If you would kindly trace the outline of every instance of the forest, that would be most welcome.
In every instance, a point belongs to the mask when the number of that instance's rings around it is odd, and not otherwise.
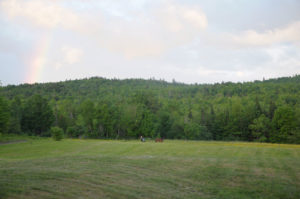
[[[23,134],[37,136],[50,136],[50,127],[57,127],[63,130],[65,137],[78,138],[125,139],[137,138],[141,136],[152,138],[160,137],[167,139],[208,140],[231,140],[279,143],[300,143],[300,74],[292,77],[285,77],[260,81],[238,83],[226,82],[211,84],[187,84],[176,82],[167,82],[163,80],[126,79],[124,80],[95,77],[78,80],[70,80],[54,83],[42,83],[0,86],[0,134]]]

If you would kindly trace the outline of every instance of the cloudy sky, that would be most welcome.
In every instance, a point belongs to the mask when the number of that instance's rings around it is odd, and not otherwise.
[[[164,0],[0,0],[0,79],[2,85],[41,82],[49,82],[97,76],[109,78],[152,78],[189,83],[209,83],[225,81],[241,82],[300,74],[300,0]]]

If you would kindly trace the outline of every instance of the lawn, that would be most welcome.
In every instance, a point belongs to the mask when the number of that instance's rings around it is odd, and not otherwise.
[[[89,140],[67,139],[59,142],[48,139],[38,139],[25,142],[0,145],[0,198],[146,198],[235,198],[239,199],[246,198],[296,198],[300,198],[300,145],[274,144],[267,144],[235,142],[183,141],[174,141],[168,140],[162,143],[130,141]]]
[[[39,139],[39,137],[36,137],[24,135],[20,135],[8,134],[4,134],[0,133],[0,144],[5,144],[13,142],[23,142],[29,139]]]

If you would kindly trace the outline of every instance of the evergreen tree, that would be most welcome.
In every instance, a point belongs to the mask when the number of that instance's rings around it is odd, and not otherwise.
[[[22,120],[21,122],[23,131],[31,133],[35,135],[41,135],[49,130],[51,126],[54,121],[54,117],[53,112],[46,99],[42,97],[39,95],[35,95],[27,101],[24,108],[22,115]]]
[[[273,119],[276,108],[277,108],[273,100],[271,100],[269,104],[269,109],[268,116],[271,121]]]
[[[7,132],[9,125],[10,118],[9,107],[8,103],[6,99],[0,96],[0,133],[7,133]]]
[[[169,137],[169,135],[172,124],[169,114],[166,113],[168,112],[161,112],[159,116],[158,122],[157,133],[158,134],[163,138],[165,138]]]
[[[10,111],[11,117],[9,131],[11,133],[17,134],[21,133],[21,128],[22,110],[22,106],[21,99],[19,97],[15,97],[12,101],[10,107]]]
[[[258,118],[262,113],[262,109],[259,102],[258,97],[256,97],[255,100],[255,108],[254,106],[255,112],[255,117]]]

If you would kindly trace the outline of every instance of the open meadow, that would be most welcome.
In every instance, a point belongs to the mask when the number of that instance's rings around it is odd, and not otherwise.
[[[167,140],[162,143],[156,143],[150,140],[144,143],[136,141],[90,140],[68,139],[57,142],[50,139],[38,139],[25,142],[0,145],[0,198],[235,198],[239,199],[244,198],[300,198],[300,145],[231,142],[185,141],[175,141]]]

